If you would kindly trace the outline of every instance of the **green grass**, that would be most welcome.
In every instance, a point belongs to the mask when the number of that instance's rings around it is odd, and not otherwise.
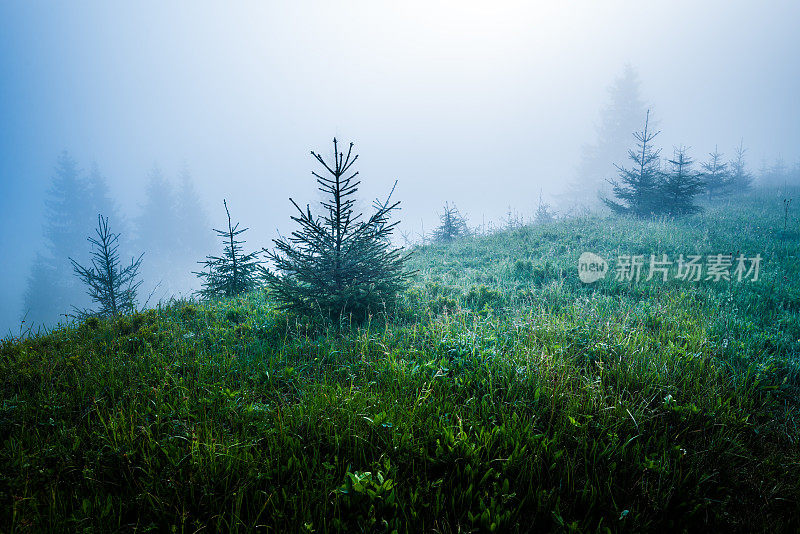
[[[378,314],[365,324],[323,327],[277,312],[263,293],[221,303],[178,303],[114,321],[90,321],[26,339],[4,341],[0,350],[0,530],[7,531],[261,531],[447,532],[494,531],[796,531],[800,526],[800,405],[800,271],[797,233],[784,235],[781,199],[765,194],[680,221],[637,221],[617,218],[585,217],[415,250],[412,264],[420,272],[396,313]],[[577,257],[587,249],[609,258],[621,254],[759,253],[765,258],[760,282],[601,282],[585,286],[577,279]]]

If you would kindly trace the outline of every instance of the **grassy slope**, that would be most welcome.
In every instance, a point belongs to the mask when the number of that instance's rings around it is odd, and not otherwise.
[[[179,531],[247,529],[257,525],[273,531],[329,530],[335,527],[364,531],[577,530],[635,531],[692,528],[708,523],[727,530],[800,529],[800,449],[797,426],[800,377],[800,273],[797,235],[781,238],[780,200],[766,196],[681,221],[646,222],[588,217],[417,250],[412,263],[421,271],[398,316],[343,330],[312,328],[273,310],[261,293],[230,302],[176,305],[111,322],[94,321],[22,341],[6,340],[0,349],[2,405],[0,419],[0,526],[9,531],[65,529],[118,530],[176,525]],[[766,257],[759,283],[603,282],[586,287],[577,280],[576,257],[586,249],[603,255],[743,252]]]

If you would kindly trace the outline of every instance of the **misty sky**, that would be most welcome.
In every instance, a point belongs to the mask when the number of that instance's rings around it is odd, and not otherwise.
[[[364,200],[385,194],[397,178],[405,230],[430,229],[444,200],[455,202],[474,224],[502,217],[509,205],[525,214],[533,210],[541,187],[546,196],[558,193],[572,176],[583,144],[590,143],[610,84],[628,62],[639,70],[643,93],[663,131],[658,141],[668,152],[675,143],[688,145],[697,160],[718,145],[728,155],[743,136],[753,168],[780,155],[790,164],[800,158],[800,2],[671,1],[651,2],[435,2],[127,2],[1,2],[0,11],[0,335],[19,323],[22,291],[35,253],[42,248],[43,201],[58,154],[65,149],[86,169],[95,161],[108,179],[111,191],[129,218],[135,216],[144,196],[143,186],[154,163],[174,181],[184,164],[191,170],[213,224],[223,224],[222,197],[227,198],[235,216],[252,229],[248,238],[254,249],[269,245],[277,230],[291,232],[289,195],[302,203],[317,199],[310,171],[316,168],[308,150],[329,152],[331,137],[357,142]]]

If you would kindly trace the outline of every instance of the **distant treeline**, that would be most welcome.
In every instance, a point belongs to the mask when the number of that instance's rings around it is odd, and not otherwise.
[[[106,179],[96,165],[84,172],[68,153],[64,152],[58,158],[45,202],[44,247],[37,254],[28,277],[21,316],[27,326],[53,325],[78,308],[83,308],[91,304],[84,286],[74,275],[70,257],[81,264],[88,264],[91,251],[86,239],[93,234],[100,213],[109,219],[115,231],[121,233],[120,254],[123,259],[144,252],[147,260],[142,263],[141,273],[144,284],[141,291],[145,299],[152,294],[154,299],[167,295],[188,295],[198,285],[190,272],[196,268],[199,251],[206,251],[214,246],[213,236],[208,233],[209,223],[189,172],[185,169],[179,174],[176,187],[157,168],[153,168],[148,178],[144,202],[137,216],[130,220],[123,217],[116,202],[111,197]]]
[[[146,305],[166,298],[195,296],[202,279],[203,291],[221,282],[205,272],[197,272],[199,257],[216,248],[206,214],[200,202],[190,174],[186,169],[179,174],[177,188],[155,167],[149,175],[144,202],[137,216],[130,220],[125,219],[110,196],[106,179],[95,164],[85,173],[67,152],[59,156],[45,204],[44,249],[37,254],[28,278],[21,317],[27,327],[49,326],[85,308],[91,303],[84,286],[74,275],[73,266],[89,266],[92,250],[87,244],[100,214],[112,222],[115,233],[126,237],[118,243],[120,258],[146,255],[138,274],[144,282],[139,293],[139,304]],[[780,158],[771,165],[763,163],[757,175],[751,172],[745,159],[746,148],[740,143],[729,160],[716,148],[696,169],[686,147],[676,147],[672,158],[662,158],[653,141],[656,136],[647,110],[643,130],[632,133],[637,143],[627,148],[628,167],[610,159],[605,162],[607,188],[600,187],[587,170],[599,163],[597,157],[615,152],[608,146],[587,152],[592,157],[582,162],[586,181],[580,189],[593,192],[608,207],[617,213],[642,217],[687,215],[701,210],[698,201],[702,198],[712,201],[747,192],[755,185],[778,187],[800,185],[800,161],[790,168]],[[445,203],[436,228],[414,240],[407,234],[402,235],[406,244],[446,243],[462,237],[486,232],[486,227],[471,228],[454,204]],[[631,72],[627,72],[613,106],[605,117],[609,122],[622,104],[639,106],[638,96],[627,101],[620,96],[632,96],[638,90]],[[540,196],[537,210],[529,222],[543,225],[559,217]],[[509,208],[508,216],[496,230],[516,228],[524,224],[523,217]],[[210,255],[202,264],[210,269],[209,261],[225,259]],[[233,240],[234,228],[219,232]],[[626,124],[633,115],[632,109],[625,109]],[[579,204],[582,198],[576,193],[572,200]]]
[[[609,98],[601,113],[594,142],[584,146],[572,181],[562,199],[565,205],[591,207],[605,204],[615,211],[638,215],[653,214],[680,214],[696,210],[694,198],[716,199],[745,192],[752,186],[777,187],[800,185],[800,160],[790,166],[780,156],[772,163],[762,161],[757,172],[752,172],[746,159],[746,147],[743,140],[735,147],[716,149],[695,166],[688,147],[674,147],[673,157],[661,157],[653,141],[658,132],[658,125],[650,113],[641,92],[641,87],[637,70],[629,64],[609,88]],[[646,134],[648,138],[644,144],[642,137],[647,116]],[[676,200],[675,191],[683,200]]]

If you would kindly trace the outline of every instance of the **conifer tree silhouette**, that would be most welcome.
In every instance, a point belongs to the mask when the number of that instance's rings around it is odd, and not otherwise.
[[[613,193],[617,200],[603,198],[603,202],[614,211],[621,214],[628,214],[642,217],[654,215],[661,212],[659,188],[662,177],[659,164],[660,149],[654,149],[652,145],[653,140],[661,132],[649,130],[649,124],[650,114],[648,109],[643,131],[633,133],[637,143],[637,150],[628,150],[628,157],[634,164],[630,169],[617,165],[619,179],[609,179]]]
[[[226,200],[224,202],[229,227],[225,230],[213,229],[223,241],[224,248],[222,256],[207,256],[206,260],[198,262],[206,267],[207,271],[194,272],[202,281],[202,287],[198,293],[204,298],[227,297],[234,297],[250,291],[258,286],[259,274],[261,267],[257,252],[243,253],[243,246],[245,241],[238,238],[249,228],[239,228],[239,223],[232,223]]]
[[[389,222],[391,213],[398,208],[400,202],[391,202],[391,194],[384,200],[373,203],[374,212],[364,221],[363,214],[355,212],[355,195],[360,184],[358,173],[350,171],[359,156],[352,153],[354,144],[350,143],[346,154],[339,150],[338,142],[334,137],[334,157],[331,163],[315,152],[310,153],[326,172],[322,174],[311,171],[325,197],[321,203],[322,215],[314,216],[309,205],[304,210],[290,198],[298,213],[290,218],[300,226],[287,238],[274,239],[275,251],[264,249],[276,272],[265,271],[267,284],[281,308],[309,314],[318,313],[334,318],[350,314],[357,320],[393,301],[406,282],[409,275],[403,269],[405,258],[401,248],[393,248],[390,244],[392,233],[398,222]]]
[[[118,250],[118,241],[120,234],[112,233],[108,222],[108,218],[98,214],[98,224],[95,237],[87,238],[93,248],[90,266],[86,267],[70,258],[76,276],[87,286],[89,297],[100,306],[95,312],[75,309],[79,317],[92,316],[116,316],[135,311],[137,290],[141,283],[137,278],[143,255],[131,260],[130,266],[121,267]]]

